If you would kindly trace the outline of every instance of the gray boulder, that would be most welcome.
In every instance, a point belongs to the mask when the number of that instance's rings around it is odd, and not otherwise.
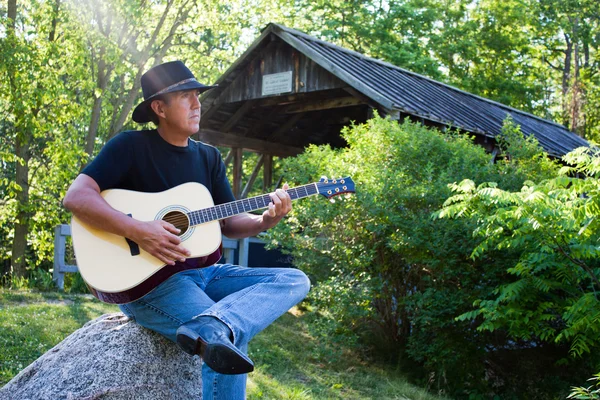
[[[201,361],[199,357],[192,357],[183,352],[173,343],[161,336],[129,320],[121,312],[104,315],[86,324],[23,370],[0,390],[0,400],[49,400],[62,399],[109,400],[202,399]]]

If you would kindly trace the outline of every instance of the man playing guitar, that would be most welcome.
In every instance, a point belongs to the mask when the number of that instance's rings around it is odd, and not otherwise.
[[[165,269],[183,266],[182,271],[171,276],[143,297],[119,306],[124,313],[141,325],[157,332],[177,343],[186,353],[200,355],[204,361],[202,374],[204,399],[245,399],[246,373],[253,371],[253,362],[246,356],[248,341],[307,295],[311,283],[303,272],[290,268],[248,268],[226,264],[204,265],[209,257],[189,258],[190,252],[181,244],[180,230],[165,220],[138,220],[110,206],[100,193],[109,189],[124,189],[141,192],[158,193],[188,182],[198,182],[206,187],[216,205],[235,201],[220,154],[216,148],[190,139],[199,129],[201,106],[198,95],[212,88],[198,83],[192,73],[181,61],[160,64],[146,72],[141,79],[144,101],[134,109],[133,120],[138,123],[155,122],[156,129],[122,132],[107,143],[98,155],[73,182],[64,198],[64,204],[76,218],[96,229],[126,238],[163,263]],[[293,208],[285,185],[269,195],[272,200],[262,215],[243,213],[220,221],[222,233],[233,239],[253,236],[276,225]]]

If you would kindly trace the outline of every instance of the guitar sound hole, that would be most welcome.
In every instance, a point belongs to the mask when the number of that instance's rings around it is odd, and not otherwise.
[[[180,230],[178,236],[181,236],[185,234],[189,228],[189,221],[187,217],[184,213],[177,211],[173,211],[166,214],[162,219],[165,221],[170,223]]]

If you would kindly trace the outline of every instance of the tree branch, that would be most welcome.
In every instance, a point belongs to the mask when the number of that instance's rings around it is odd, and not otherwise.
[[[563,69],[560,67],[554,66],[551,62],[546,59],[542,60],[546,63],[552,68],[558,71],[562,71]]]
[[[600,288],[600,282],[593,272],[591,268],[587,264],[580,260],[574,258],[569,254],[566,251],[556,239],[552,237],[548,236],[550,240],[554,242],[560,252],[568,259],[573,263],[586,271],[598,288]],[[596,290],[594,288],[594,294],[596,294]],[[565,243],[566,247],[569,245]]]

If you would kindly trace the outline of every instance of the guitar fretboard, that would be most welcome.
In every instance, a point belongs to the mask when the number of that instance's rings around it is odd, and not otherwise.
[[[254,211],[268,207],[268,204],[272,201],[270,195],[266,194],[260,196],[239,200],[187,213],[191,226],[197,225],[217,220],[225,219],[242,213]],[[288,189],[287,192],[292,200],[296,200],[318,194],[318,189],[316,183],[309,184]]]

